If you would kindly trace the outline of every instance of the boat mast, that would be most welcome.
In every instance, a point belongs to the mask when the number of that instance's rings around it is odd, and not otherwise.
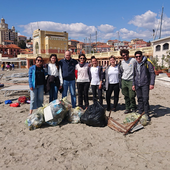
[[[163,12],[164,8],[163,6],[162,9],[161,20],[160,27],[160,31],[159,40],[161,38],[161,34],[162,26]]]

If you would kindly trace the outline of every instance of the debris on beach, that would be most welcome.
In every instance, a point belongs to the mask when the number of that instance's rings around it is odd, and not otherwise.
[[[129,113],[131,114],[127,115],[124,121],[124,125],[118,122],[111,117],[109,115],[108,120],[108,124],[107,126],[116,131],[123,133],[125,135],[126,135],[131,132],[132,134],[135,131],[139,130],[143,128],[144,128],[143,125],[147,125],[147,117],[145,116],[145,112],[141,113],[143,114],[133,113]]]

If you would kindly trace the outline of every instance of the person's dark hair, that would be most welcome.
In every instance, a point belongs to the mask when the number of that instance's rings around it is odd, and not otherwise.
[[[96,59],[97,62],[97,58],[95,56],[91,56],[91,62],[92,60],[92,59]]]
[[[44,59],[40,56],[38,56],[37,55],[36,60],[39,58],[43,59],[42,60]]]
[[[109,61],[112,57],[115,61],[116,59],[116,57],[112,55],[109,57]]]
[[[79,54],[79,58],[78,56],[79,60],[82,55],[85,59],[84,61],[86,62],[87,58],[86,58],[85,54]]]
[[[49,58],[50,63],[51,62],[51,58],[54,57],[56,58],[56,60],[55,64],[58,69],[58,59],[56,54],[51,54]]]
[[[120,52],[121,57],[123,53],[127,54],[128,56],[129,52],[127,49],[122,49]]]
[[[140,54],[142,57],[142,51],[136,51],[134,55],[136,56],[136,54]]]

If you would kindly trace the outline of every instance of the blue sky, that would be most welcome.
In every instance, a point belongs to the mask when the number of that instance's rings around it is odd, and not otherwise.
[[[140,1],[134,0],[122,0],[120,1],[110,0],[50,0],[46,1],[32,0],[27,1],[19,0],[10,0],[6,1],[1,1],[0,4],[1,8],[0,13],[0,17],[3,16],[10,29],[13,25],[19,33],[28,37],[32,36],[32,30],[39,28],[43,30],[60,31],[67,31],[69,34],[69,38],[76,39],[83,42],[85,38],[89,39],[91,33],[92,41],[95,41],[95,32],[98,31],[98,41],[102,41],[105,42],[110,39],[118,39],[118,31],[120,36],[120,40],[130,40],[134,38],[141,38],[147,41],[153,41],[152,32],[153,29],[157,29],[160,21],[160,17],[162,8],[164,5],[164,12],[162,32],[162,37],[170,36],[170,0],[144,0]]]

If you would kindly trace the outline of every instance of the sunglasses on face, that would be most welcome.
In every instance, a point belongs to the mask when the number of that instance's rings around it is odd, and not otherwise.
[[[43,62],[43,60],[36,60],[39,62]]]
[[[126,55],[122,55],[122,57],[128,56],[128,54],[124,54]]]
[[[85,60],[85,58],[81,58],[79,59]]]
[[[136,56],[136,58],[140,58],[142,56]]]

